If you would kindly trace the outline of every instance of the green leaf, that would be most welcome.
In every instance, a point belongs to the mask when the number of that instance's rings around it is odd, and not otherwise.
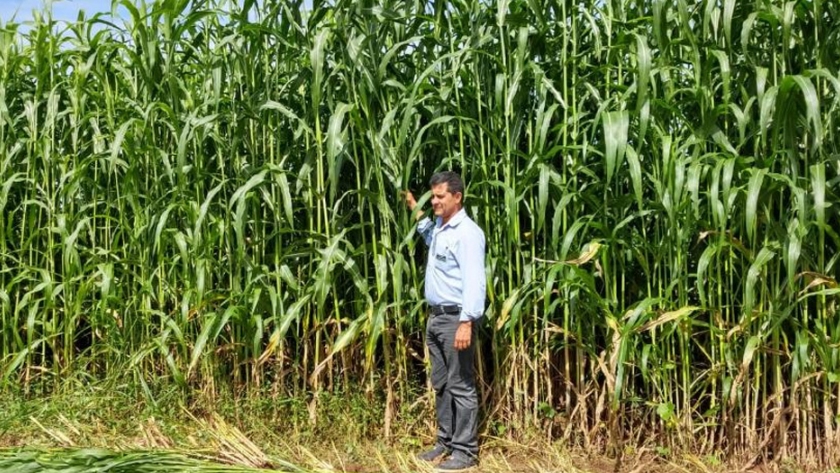
[[[636,93],[637,91],[636,112],[640,114],[643,104],[647,102],[648,87],[652,66],[651,52],[647,42],[646,38],[634,32],[636,40],[636,59],[638,66],[636,82],[637,84]],[[640,126],[644,129],[648,125],[643,122]],[[642,132],[639,136],[643,136]]]
[[[658,404],[656,411],[657,415],[664,421],[668,422],[673,420],[674,416],[675,408],[673,403],[668,402],[664,402]]]
[[[626,151],[626,155],[629,167],[631,182],[638,207],[641,212],[645,207],[643,195],[642,178],[641,162],[635,150],[631,146],[627,146]]]
[[[310,53],[310,64],[312,65],[313,77],[313,81],[310,88],[312,100],[312,103],[317,105],[321,103],[321,96],[323,88],[324,75],[323,71],[325,62],[325,48],[331,36],[331,30],[327,28],[320,28],[316,34]]]
[[[745,347],[742,359],[741,366],[741,370],[744,371],[748,368],[752,361],[754,357],[755,353],[759,346],[762,340],[758,335],[752,335],[749,339]]]
[[[267,174],[267,170],[264,170],[252,176],[251,176],[247,182],[236,190],[230,199],[229,207],[233,207],[233,205],[241,200],[244,200],[245,196],[253,189],[263,183]]]
[[[791,95],[794,87],[798,88],[802,95],[806,111],[806,118],[811,127],[812,137],[812,150],[817,150],[822,146],[823,130],[820,109],[820,101],[816,91],[810,79],[802,75],[786,76],[781,82],[779,94],[782,101],[786,106],[782,108],[787,114],[792,110],[788,103],[791,99]]]
[[[767,172],[767,169],[757,169],[752,175],[749,182],[747,200],[746,199],[745,221],[748,239],[752,243],[754,242],[757,225],[756,220],[757,206],[763,180]]]
[[[812,191],[814,202],[814,212],[816,217],[816,221],[819,227],[824,227],[826,222],[825,211],[827,205],[825,197],[826,195],[826,181],[825,164],[814,164],[810,168]]]
[[[603,129],[605,140],[605,153],[607,168],[606,182],[611,182],[616,169],[620,166],[624,158],[627,145],[629,122],[629,114],[625,111],[616,111],[603,114]]]
[[[327,136],[327,151],[329,175],[328,176],[330,187],[329,195],[331,200],[335,200],[336,193],[338,188],[338,181],[340,177],[342,164],[341,153],[344,147],[345,138],[344,125],[344,116],[355,107],[346,103],[339,103],[337,108],[333,113],[330,118]]]
[[[758,255],[749,267],[745,284],[745,296],[743,309],[744,317],[749,317],[755,305],[755,297],[758,281],[763,269],[769,261],[771,261],[775,255],[774,249],[779,245],[772,242],[762,248]]]

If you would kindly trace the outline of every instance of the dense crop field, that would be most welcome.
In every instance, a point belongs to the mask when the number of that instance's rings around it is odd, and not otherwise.
[[[467,209],[488,236],[488,302],[480,368],[488,431],[500,435],[533,426],[574,444],[612,446],[630,442],[835,464],[840,458],[840,321],[837,316],[840,57],[840,3],[820,0],[653,0],[341,1],[304,8],[299,0],[171,0],[136,4],[120,0],[123,19],[96,15],[63,25],[41,15],[28,28],[9,22],[0,28],[0,360],[3,390],[42,397],[68,385],[120,376],[151,400],[160,384],[180,385],[186,395],[229,387],[244,395],[269,388],[310,402],[312,416],[318,416],[318,392],[360,388],[385,403],[383,428],[388,434],[401,406],[414,402],[424,379],[422,279],[424,249],[397,194],[408,187],[420,195],[435,169],[458,169],[467,180]]]

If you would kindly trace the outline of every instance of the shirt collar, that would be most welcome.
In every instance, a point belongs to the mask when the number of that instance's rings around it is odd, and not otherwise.
[[[452,216],[448,222],[444,225],[442,222],[442,218],[440,217],[437,218],[438,227],[443,228],[447,226],[451,227],[455,227],[464,220],[467,216],[465,209],[462,207],[456,214]]]

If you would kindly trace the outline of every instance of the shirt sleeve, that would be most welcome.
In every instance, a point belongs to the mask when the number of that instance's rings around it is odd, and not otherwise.
[[[485,237],[482,231],[476,227],[470,234],[459,243],[456,252],[456,260],[461,270],[463,297],[460,321],[473,321],[483,316],[485,303],[486,291],[485,258]]]
[[[427,246],[431,246],[432,237],[433,233],[434,225],[432,221],[429,217],[425,217],[419,221],[417,225],[417,230],[423,238]]]

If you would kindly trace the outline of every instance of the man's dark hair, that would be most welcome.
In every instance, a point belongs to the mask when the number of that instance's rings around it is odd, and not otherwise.
[[[443,172],[438,172],[433,175],[430,180],[430,186],[433,187],[443,183],[447,183],[447,190],[453,195],[460,192],[464,196],[464,183],[459,174],[452,171],[441,171]]]

